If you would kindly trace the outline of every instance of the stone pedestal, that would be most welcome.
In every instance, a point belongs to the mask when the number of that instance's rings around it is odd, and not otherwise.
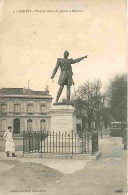
[[[76,117],[74,113],[75,109],[71,104],[59,103],[53,105],[51,111],[50,109],[51,121],[51,132],[53,132],[53,131],[58,133],[60,131],[62,133],[66,132],[64,131],[71,133],[72,131],[76,132]]]
[[[42,152],[45,153],[55,153],[62,154],[79,153],[79,141],[78,136],[76,133],[76,117],[75,112],[74,114],[75,109],[71,104],[67,103],[57,103],[53,105],[50,111],[51,121],[51,127],[50,132],[48,138],[45,139],[45,142],[40,143],[42,144]]]

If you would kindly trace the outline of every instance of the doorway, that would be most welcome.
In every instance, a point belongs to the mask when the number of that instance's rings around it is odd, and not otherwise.
[[[16,134],[20,134],[20,119],[16,118],[15,120],[14,118],[13,125],[13,133]]]

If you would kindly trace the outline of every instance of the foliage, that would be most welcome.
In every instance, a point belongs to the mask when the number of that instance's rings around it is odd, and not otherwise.
[[[110,112],[113,118],[117,121],[122,121],[126,120],[127,114],[127,75],[125,74],[121,74],[123,75],[116,75],[109,83],[108,91],[107,92],[108,104],[110,108]]]
[[[102,110],[102,115],[101,113],[102,119],[104,123],[105,128],[109,127],[107,126],[110,125],[111,121],[114,121],[112,117],[110,112],[110,108],[108,107],[104,107]]]
[[[101,93],[101,84],[100,80],[97,80],[93,82],[86,81],[83,85],[79,86],[78,90],[76,91],[76,95],[73,101],[76,109],[77,115],[78,115],[84,118],[87,122],[89,130],[91,130],[91,122],[95,120],[97,126],[100,120],[101,111],[103,107],[104,103],[104,98]]]

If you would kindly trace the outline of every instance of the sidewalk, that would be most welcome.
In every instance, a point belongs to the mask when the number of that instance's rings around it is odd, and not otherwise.
[[[57,170],[61,172],[61,173],[68,174],[72,174],[77,171],[80,170],[82,170],[90,160],[81,160],[65,159],[50,159],[36,158],[24,157],[26,158],[20,157],[15,157],[11,158],[13,157],[7,158],[5,154],[6,153],[0,153],[0,161],[2,160],[6,161],[4,160],[8,161],[8,160],[13,162],[14,161],[18,161],[19,163],[23,163],[27,162],[41,164]],[[21,152],[17,152],[17,155],[21,155],[22,154]]]

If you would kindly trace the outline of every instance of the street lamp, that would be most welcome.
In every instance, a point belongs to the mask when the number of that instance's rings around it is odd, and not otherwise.
[[[100,117],[100,124],[101,136],[101,140],[102,138],[102,117]]]

